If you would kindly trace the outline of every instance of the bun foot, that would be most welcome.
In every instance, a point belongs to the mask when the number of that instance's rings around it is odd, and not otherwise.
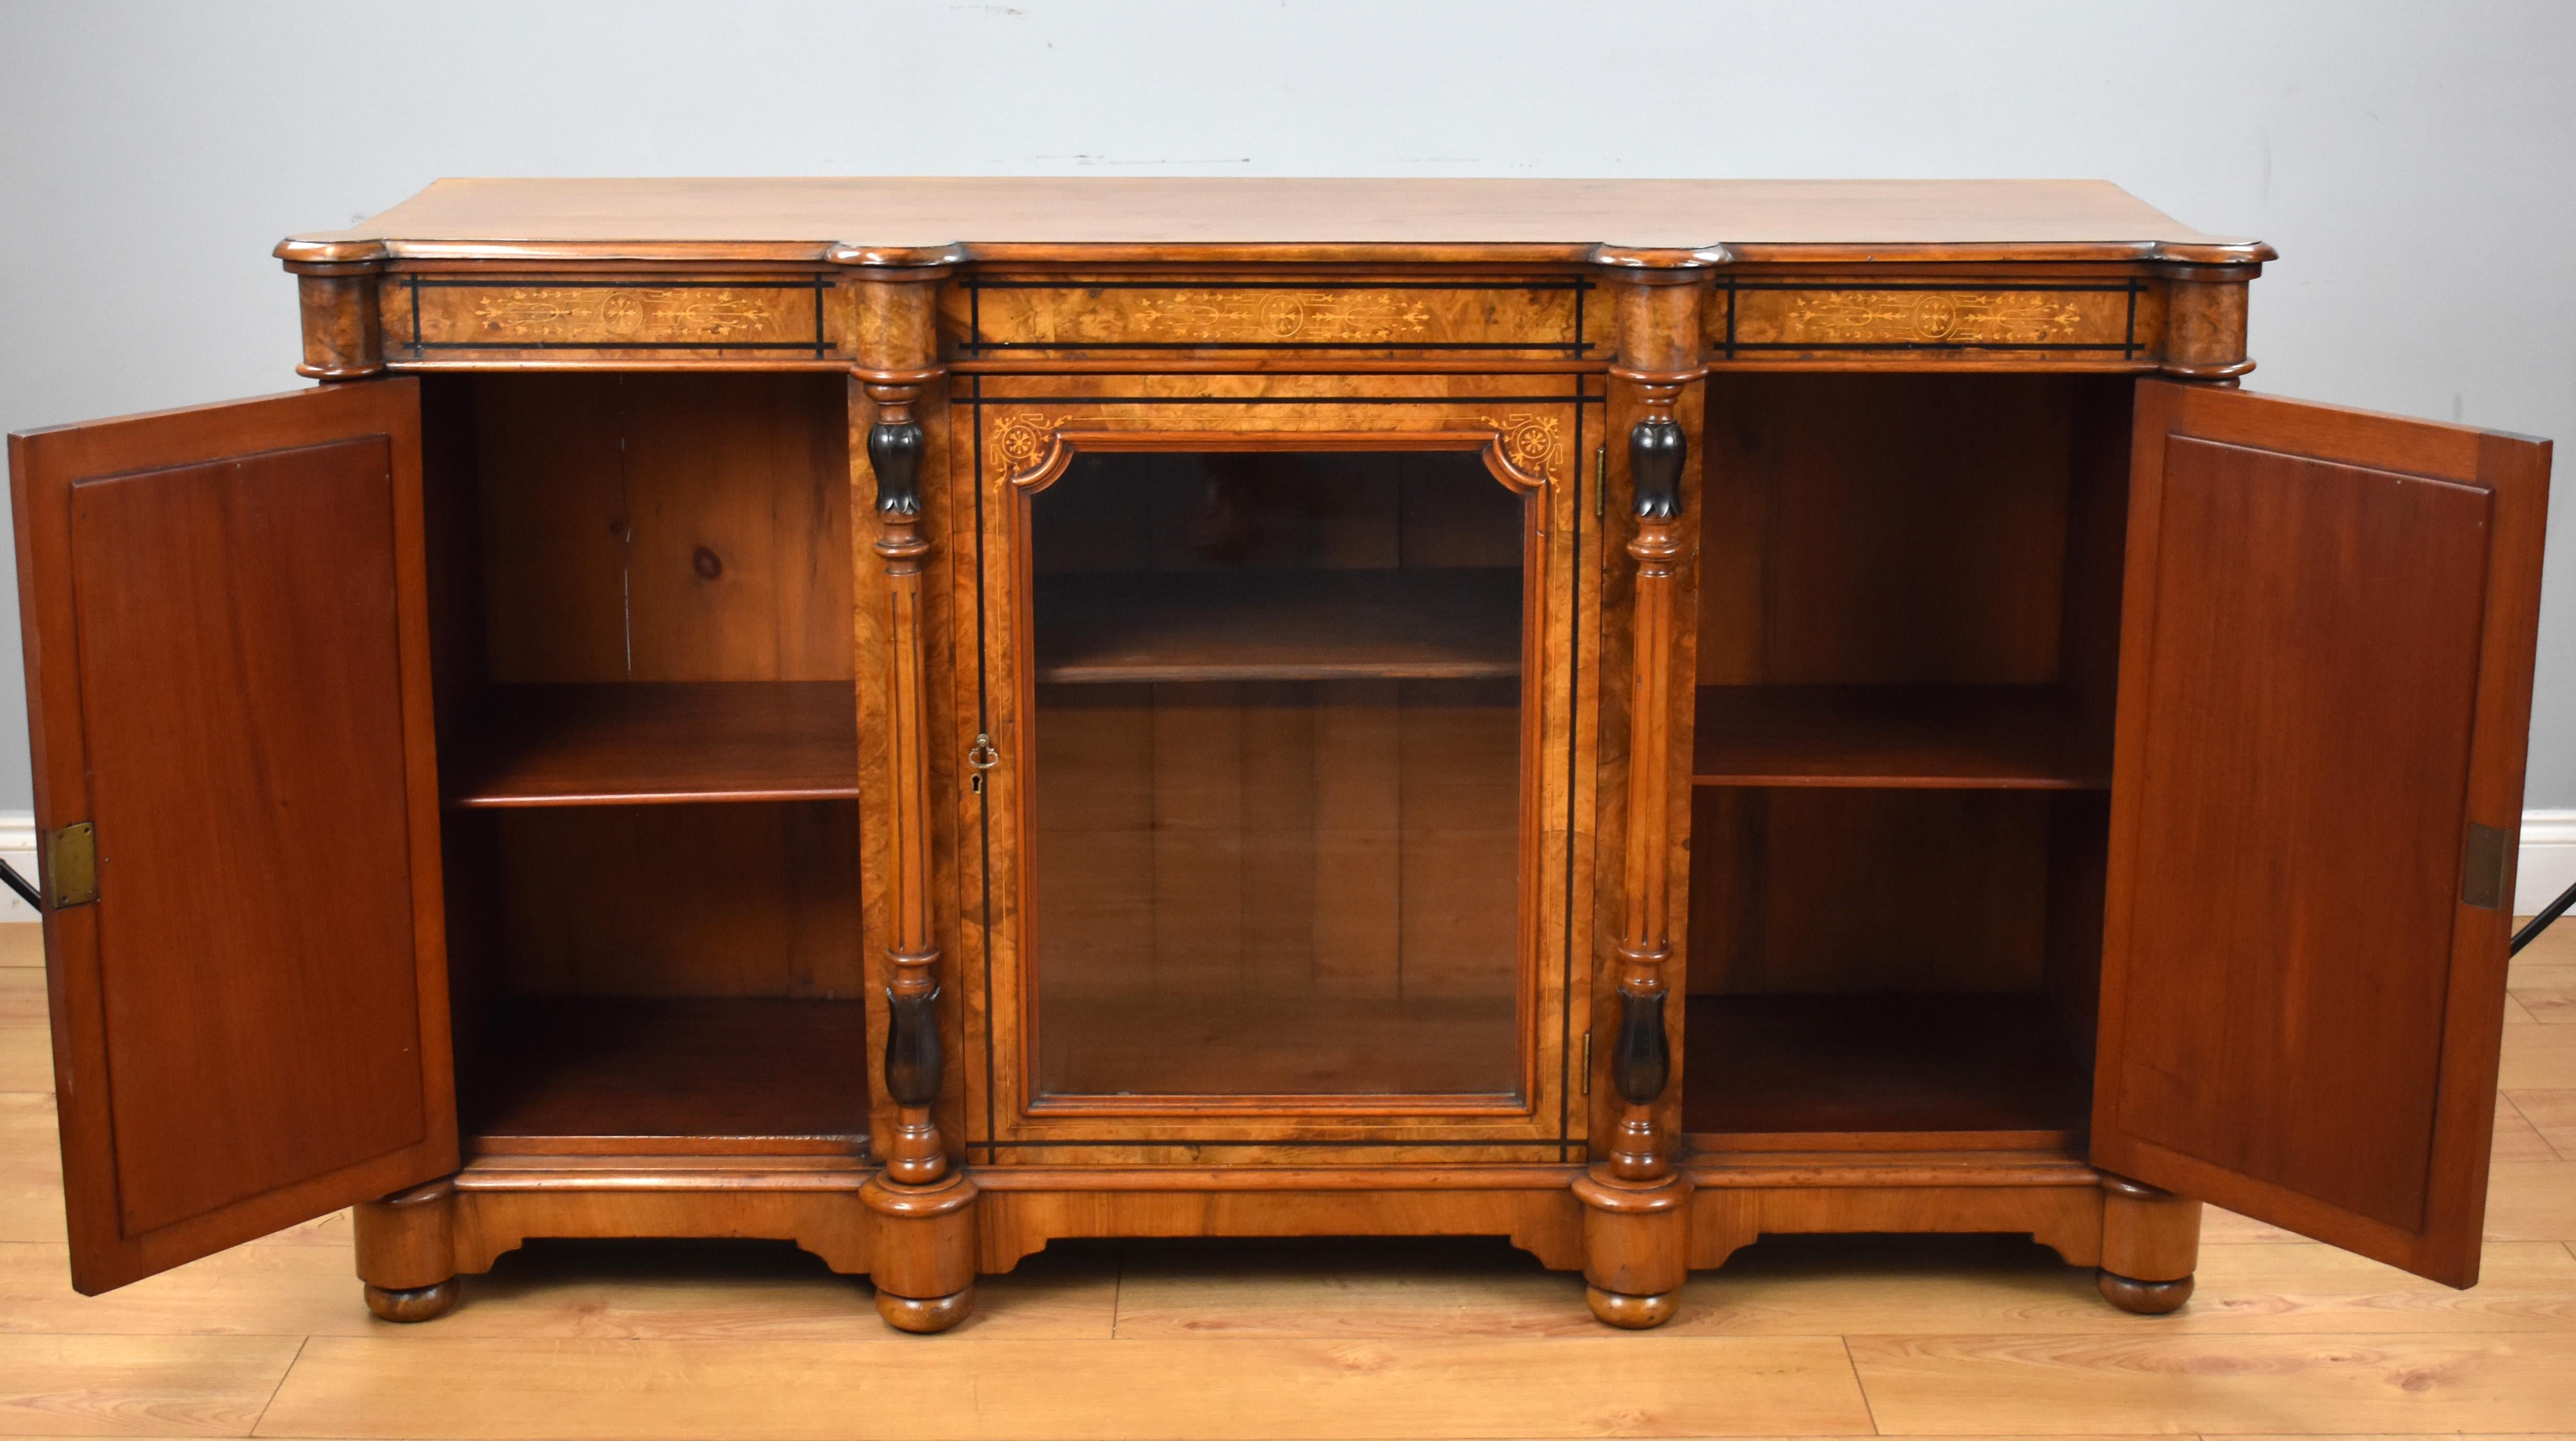
[[[2194,1277],[2186,1276],[2178,1280],[2156,1282],[2135,1280],[2104,1270],[2099,1273],[2098,1284],[2103,1297],[2119,1309],[2140,1315],[2160,1315],[2173,1312],[2185,1304],[2194,1291]]]
[[[1612,1326],[1627,1329],[1649,1329],[1667,1322],[1677,1311],[1677,1291],[1645,1296],[1629,1295],[1605,1290],[1596,1286],[1586,1286],[1587,1304],[1597,1319]]]
[[[454,1277],[429,1286],[406,1289],[390,1289],[368,1284],[364,1287],[365,1303],[374,1315],[388,1322],[415,1323],[437,1319],[452,1310],[460,1295],[460,1284]]]
[[[973,1288],[969,1286],[948,1296],[920,1299],[898,1296],[879,1288],[875,1297],[877,1308],[883,1320],[895,1329],[918,1334],[942,1332],[966,1318],[973,1309]]]

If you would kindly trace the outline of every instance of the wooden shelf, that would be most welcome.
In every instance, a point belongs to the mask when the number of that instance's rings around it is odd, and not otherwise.
[[[1709,1150],[1984,1149],[2062,1150],[2086,1123],[2090,1102],[2089,1074],[2081,1058],[2055,1040],[2063,1033],[2039,995],[1696,995],[1688,997],[1685,1024],[1683,1121],[1693,1146]]]
[[[1521,666],[1521,577],[1513,568],[1186,572],[1045,576],[1036,582],[1036,680],[1063,683],[1372,679],[1468,679],[1518,676]]]
[[[1960,686],[1702,686],[1698,690],[1693,782],[1703,786],[2007,789],[2101,789],[2108,786],[2108,737],[2091,737],[2065,693],[2055,686]]]
[[[850,685],[839,682],[718,682],[495,686],[450,769],[449,804],[464,808],[844,799],[857,796],[856,698]]]
[[[522,998],[503,1002],[504,1013],[467,1071],[470,1145],[475,1154],[848,1154],[865,1143],[869,1093],[864,1006],[855,1000],[692,998]]]

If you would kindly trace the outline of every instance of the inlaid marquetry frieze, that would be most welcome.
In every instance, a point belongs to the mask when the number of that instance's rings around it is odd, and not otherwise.
[[[1387,345],[1429,338],[1433,314],[1418,295],[1384,291],[1242,291],[1204,290],[1148,293],[1132,314],[1134,322],[1146,332],[1230,342],[1243,340],[1329,344]]]
[[[969,279],[944,301],[944,323],[960,352],[969,355],[1056,350],[1347,351],[1404,350],[1586,354],[1587,282],[1573,280],[1494,285],[1464,282],[1343,286],[1259,282],[1194,286],[1132,281],[1077,283]]]
[[[828,351],[824,330],[826,284],[816,279],[732,282],[552,281],[509,284],[399,276],[388,279],[381,299],[389,349],[404,355],[431,356],[441,352],[586,351],[699,351],[818,356]]]
[[[1975,345],[2052,343],[2078,338],[2085,313],[2064,296],[2047,292],[1991,291],[1827,291],[1794,296],[1781,322],[1782,340],[1817,340],[1834,343],[1918,342]]]
[[[1721,287],[1710,308],[1710,350],[1719,358],[1757,359],[1872,351],[1925,353],[2008,352],[2122,359],[2139,354],[2142,286],[2120,281],[2069,287],[2014,285],[1963,287],[1932,285],[1845,286],[1747,281]]]

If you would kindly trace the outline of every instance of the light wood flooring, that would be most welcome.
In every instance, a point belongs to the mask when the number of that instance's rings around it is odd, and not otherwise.
[[[2576,1434],[2576,921],[2528,951],[2514,972],[2483,1285],[2458,1293],[2214,1212],[2195,1301],[2173,1318],[2131,1318],[2099,1302],[2089,1279],[2024,1243],[1971,1238],[1768,1241],[1691,1284],[1679,1319],[1656,1333],[1614,1334],[1588,1321],[1575,1278],[1548,1273],[1498,1242],[1061,1244],[984,1286],[977,1317],[944,1338],[907,1338],[881,1327],[864,1290],[783,1247],[705,1244],[536,1246],[506,1258],[451,1317],[421,1329],[375,1323],[360,1305],[345,1215],[312,1223],[98,1299],[68,1291],[39,957],[30,927],[0,926],[0,1436],[966,1438],[2216,1435]]]

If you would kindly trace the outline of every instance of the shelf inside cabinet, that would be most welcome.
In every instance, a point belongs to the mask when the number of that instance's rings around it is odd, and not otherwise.
[[[858,791],[856,697],[843,681],[566,684],[493,686],[450,770],[449,805],[474,808],[856,798]]]
[[[1869,1148],[2063,1149],[2085,1124],[2089,1109],[2089,1072],[2082,1056],[2054,1039],[2062,1034],[2045,996],[2029,994],[1692,995],[1686,1009],[1683,1122],[1694,1146],[1715,1150],[1825,1150]]]
[[[1698,688],[1693,781],[1701,786],[2101,790],[2108,785],[2108,736],[2087,725],[2064,690],[2048,685],[1814,686],[1730,685]]]
[[[477,1154],[850,1154],[863,1145],[868,1128],[869,1091],[864,1006],[860,1001],[806,999],[562,997],[507,1000],[470,1073],[468,1129]]]
[[[1038,577],[1035,598],[1036,680],[1042,683],[1393,679],[1473,679],[1517,676],[1521,670],[1521,574],[1510,567],[1065,574]]]

